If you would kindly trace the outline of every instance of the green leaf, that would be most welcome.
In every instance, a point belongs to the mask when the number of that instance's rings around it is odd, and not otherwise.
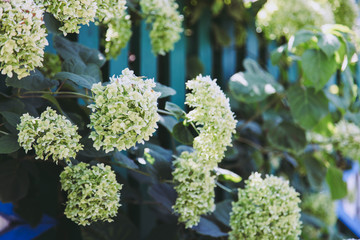
[[[61,73],[57,73],[54,78],[56,79],[63,80],[70,80],[76,84],[82,87],[89,89],[91,89],[93,84],[100,82],[93,77],[88,75],[79,75],[69,72],[59,72]]]
[[[249,103],[261,101],[270,95],[279,92],[283,91],[283,87],[272,77],[272,75],[264,71],[257,63],[257,62],[251,59],[245,59],[244,66],[247,72],[240,72],[233,75],[230,79],[229,88],[233,96],[239,101]]]
[[[324,183],[327,170],[323,163],[313,156],[309,154],[306,154],[301,156],[301,158],[304,164],[306,171],[306,176],[312,188],[316,190],[320,190]]]
[[[165,110],[169,111],[174,117],[178,120],[182,118],[184,118],[185,114],[186,114],[183,110],[182,108],[175,104],[170,102],[166,102],[165,106]]]
[[[133,160],[128,157],[124,154],[118,151],[116,151],[113,155],[114,159],[113,162],[120,165],[130,169],[138,169],[138,167],[134,162]]]
[[[340,47],[341,44],[337,37],[331,34],[325,34],[321,33],[318,38],[318,45],[321,50],[330,58]]]
[[[176,93],[176,91],[174,89],[164,85],[157,82],[156,83],[155,89],[154,87],[153,89],[154,91],[162,93],[161,94],[159,98],[163,98],[177,94]]]
[[[201,217],[199,224],[196,226],[192,227],[192,231],[193,230],[202,235],[209,236],[216,238],[223,237],[227,236],[228,234],[224,232],[213,222],[203,217]]]
[[[44,15],[44,20],[46,28],[50,33],[59,34],[63,35],[62,34],[62,32],[58,29],[62,26],[61,21],[60,23],[57,19],[56,20],[52,14],[45,12]]]
[[[139,231],[134,224],[130,221],[126,215],[122,214],[118,214],[113,223],[101,222],[97,222],[93,223],[89,226],[81,227],[81,234],[83,240],[115,240],[113,239],[129,240],[140,239]]]
[[[164,116],[160,115],[160,117],[159,124],[163,125],[170,133],[172,133],[173,127],[179,122],[172,116]]]
[[[306,129],[311,129],[318,124],[319,119],[325,117],[328,113],[328,101],[323,92],[322,91],[316,92],[315,89],[296,86],[293,86],[288,90],[287,95],[290,108],[292,115],[297,123],[301,126]]]
[[[272,65],[278,65],[282,56],[285,54],[286,46],[286,44],[285,44],[283,45],[282,45],[271,52],[271,56],[270,57]]]
[[[327,171],[326,176],[326,180],[330,189],[331,196],[334,200],[343,198],[344,197],[347,195],[347,186],[346,182],[343,181],[343,172],[339,169],[333,166],[330,166]]]
[[[30,75],[19,80],[15,74],[12,78],[6,78],[6,85],[10,87],[26,89],[27,90],[33,90],[31,91],[41,90],[49,88],[51,88],[58,85],[58,82],[44,77],[42,73],[37,70],[35,70],[30,73]]]
[[[189,129],[185,126],[184,126],[183,122],[178,122],[174,127],[172,133],[173,131],[173,137],[178,141],[183,144],[188,145],[192,145],[193,141],[194,138]]]
[[[301,64],[305,79],[304,85],[309,86],[313,86],[317,90],[322,89],[329,80],[331,76],[336,72],[337,66],[335,58],[328,58],[325,53],[320,50],[314,49],[310,49],[305,51],[301,58]]]
[[[53,104],[60,113],[66,116],[66,115],[62,109],[59,103],[55,97],[53,95],[49,94],[43,94],[41,97],[47,100]]]
[[[330,137],[333,135],[335,127],[334,122],[334,121],[331,114],[330,113],[318,121],[318,124],[311,130],[324,136]]]
[[[30,181],[29,180],[29,173],[27,169],[28,164],[25,160],[21,162],[19,159],[12,159],[8,158],[7,160],[1,160],[0,163],[0,201],[4,203],[9,202],[13,202],[17,201],[22,198],[28,193],[29,185]],[[0,143],[2,147],[4,145]]]
[[[239,183],[242,179],[239,175],[229,170],[221,168],[219,168],[219,167],[215,169],[215,171],[218,176],[220,181],[230,181],[235,183]]]
[[[302,29],[295,33],[295,35],[290,38],[289,43],[288,49],[290,50],[296,47],[301,44],[306,42],[313,38],[315,35],[316,34],[312,31],[308,30],[304,30]]]
[[[271,145],[279,149],[291,152],[297,153],[301,151],[305,148],[306,144],[306,139],[305,132],[302,128],[298,127],[292,123],[288,122],[282,122],[277,126],[271,129],[267,135],[267,138]]]
[[[11,126],[18,126],[16,125],[20,123],[20,116],[21,116],[20,114],[6,111],[1,111],[0,113],[6,120]]]
[[[232,201],[230,200],[224,200],[224,201],[217,203],[216,206],[215,210],[213,213],[213,215],[215,218],[226,226],[230,227],[230,214],[232,210]]]
[[[187,79],[192,79],[201,74],[204,72],[204,66],[200,59],[196,56],[189,56],[187,60],[187,66],[186,64],[187,70]]]
[[[17,140],[17,136],[13,135],[4,135],[0,137],[0,154],[9,154],[14,152],[21,148],[20,147]]]

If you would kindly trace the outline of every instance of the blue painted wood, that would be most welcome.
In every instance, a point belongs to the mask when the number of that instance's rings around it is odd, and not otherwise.
[[[52,54],[56,54],[56,51],[53,45],[53,35],[52,33],[48,33],[47,40],[48,40],[48,44],[45,48],[45,52],[52,53]]]
[[[92,22],[88,25],[85,25],[81,26],[78,38],[78,42],[81,44],[93,49],[99,49],[99,27]]]
[[[204,67],[204,70],[203,74],[206,75],[211,75],[212,71],[212,63],[213,59],[212,48],[210,39],[211,15],[209,10],[205,10],[207,11],[204,11],[202,16],[199,21],[198,36],[198,50],[199,58],[202,63]]]
[[[246,54],[247,58],[250,58],[254,60],[257,60],[259,56],[258,49],[258,40],[254,32],[250,30],[246,31],[248,32],[246,43]]]
[[[288,77],[290,82],[293,83],[297,81],[298,76],[298,72],[297,63],[295,62],[294,61],[290,67],[289,66],[288,73]]]
[[[141,36],[140,43],[140,73],[141,75],[146,77],[147,78],[155,78],[156,81],[157,79],[157,57],[152,53],[151,40],[149,36],[149,29],[147,29],[147,24],[143,21],[141,22],[140,31],[140,38]]]
[[[122,70],[128,67],[128,58],[129,44],[127,44],[127,46],[123,49],[121,50],[121,54],[115,59],[111,59],[109,65],[110,63],[109,70],[109,75],[111,76],[116,75],[116,76],[120,75]]]
[[[186,71],[186,39],[183,33],[180,40],[175,44],[174,50],[170,54],[169,61],[170,59],[169,69],[170,67],[170,86],[176,90],[177,94],[171,97],[171,101],[184,109],[185,94],[186,90],[185,91]]]
[[[224,24],[223,25],[224,29],[226,30],[232,40],[229,46],[223,48],[222,55],[222,86],[225,87],[230,78],[236,71],[236,50],[235,43],[234,30],[234,26],[233,22],[228,22]]]
[[[268,57],[267,65],[267,69],[270,74],[276,79],[278,79],[280,75],[280,71],[278,67],[273,65],[272,65],[270,57],[271,52],[277,48],[278,47],[275,41],[271,41],[268,45],[269,59]]]

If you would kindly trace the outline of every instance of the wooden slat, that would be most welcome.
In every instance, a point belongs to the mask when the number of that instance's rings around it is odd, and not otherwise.
[[[213,61],[212,48],[210,38],[211,17],[210,12],[209,10],[205,10],[202,16],[199,21],[198,34],[198,50],[199,58],[203,65],[204,66],[204,70],[203,74],[206,75],[211,75],[212,71],[212,59]]]
[[[226,30],[232,40],[231,41],[230,45],[226,47],[223,47],[222,56],[222,80],[221,85],[222,87],[226,87],[229,80],[232,75],[235,74],[236,70],[236,51],[234,35],[234,25],[231,21],[230,23],[223,24],[224,29]]]
[[[140,73],[141,75],[146,77],[147,78],[155,78],[155,81],[157,81],[157,60],[156,56],[152,53],[151,40],[149,36],[150,29],[147,29],[146,23],[143,21],[141,22],[140,31],[140,38],[141,36],[140,43]]]
[[[247,48],[246,49],[246,57],[249,58],[256,60],[257,60],[259,55],[258,50],[258,40],[255,33],[251,30],[248,30],[248,33],[246,43]]]
[[[54,50],[53,41],[53,35],[52,33],[48,33],[47,40],[48,40],[48,44],[45,48],[45,52],[51,53],[55,54],[56,52],[55,48]]]
[[[272,65],[270,57],[271,56],[271,52],[277,48],[277,45],[275,41],[271,41],[268,46],[268,52],[269,52],[268,56],[269,56],[267,60],[267,70],[275,79],[279,79],[278,78],[280,74],[279,68],[276,66]]]
[[[183,108],[184,108],[185,94],[186,69],[186,40],[184,34],[182,34],[181,38],[175,45],[174,50],[170,54],[170,86],[176,90],[177,94],[171,97],[171,101],[176,104]]]
[[[110,62],[110,66],[109,75],[111,76],[116,75],[116,76],[120,75],[122,70],[128,67],[128,49],[129,49],[128,45],[123,49],[121,50],[121,54],[115,59],[111,59]]]
[[[92,22],[88,25],[90,26],[85,25],[81,26],[81,27],[78,38],[78,42],[81,44],[93,49],[99,49],[99,27],[97,26]]]

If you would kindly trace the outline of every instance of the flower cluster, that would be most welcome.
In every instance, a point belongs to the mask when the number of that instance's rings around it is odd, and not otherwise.
[[[325,24],[330,24],[335,22],[333,13],[330,4],[326,2],[320,3],[315,0],[299,0],[295,1],[279,0],[268,0],[257,14],[257,19],[256,21],[257,27],[265,33],[266,37],[272,40],[279,39],[284,36],[289,39],[290,36],[294,34],[299,30],[307,26],[311,26],[320,27]]]
[[[152,50],[155,55],[165,55],[169,51],[173,49],[174,45],[180,38],[180,33],[183,31],[182,26],[183,16],[179,14],[177,10],[178,6],[173,0],[140,0],[140,5],[143,12],[146,16],[146,22],[152,23],[152,28],[150,34],[151,42],[152,46]]]
[[[107,25],[107,29],[105,37],[105,52],[109,58],[109,56],[115,58],[120,54],[122,48],[124,48],[132,35],[131,26],[130,16],[126,12],[126,0],[110,0],[102,1],[98,0],[98,7],[97,16],[100,22]]]
[[[195,123],[200,134],[194,140],[194,148],[198,153],[201,160],[210,170],[214,169],[224,156],[227,147],[232,145],[232,134],[235,133],[236,121],[230,107],[229,100],[216,83],[216,80],[212,80],[209,76],[204,77],[200,75],[193,80],[187,82],[185,86],[193,92],[186,94],[186,104],[193,109],[186,116],[189,121]]]
[[[214,210],[215,208],[213,199],[214,197],[215,177],[211,175],[211,171],[204,171],[202,164],[197,161],[196,152],[191,153],[187,152],[183,152],[174,162],[175,171],[172,173],[176,184],[175,189],[178,194],[178,198],[176,199],[176,203],[173,207],[174,211],[180,214],[179,221],[186,223],[187,228],[197,225],[200,220],[200,216]]]
[[[175,161],[175,169],[173,173],[174,179],[178,185],[174,188],[177,190],[178,196],[174,209],[180,216],[179,221],[186,222],[186,227],[191,227],[197,224],[200,219],[200,215],[205,214],[214,210],[214,198],[215,177],[211,173],[224,156],[227,146],[231,145],[232,135],[235,131],[236,121],[230,108],[229,101],[214,80],[209,77],[203,77],[199,74],[195,79],[191,80],[186,83],[187,88],[192,91],[186,95],[186,104],[193,108],[186,116],[187,120],[196,125],[199,134],[194,140],[193,146],[196,151],[191,154],[187,152],[182,153],[179,159]]]
[[[301,205],[302,211],[312,215],[318,218],[328,225],[333,225],[336,223],[337,219],[335,211],[335,204],[332,200],[330,196],[324,193],[316,193],[305,196]]]
[[[78,33],[80,28],[80,24],[89,24],[89,22],[94,21],[96,14],[97,9],[97,5],[96,1],[88,0],[36,0],[38,3],[43,5],[46,11],[52,14],[58,20],[64,24],[63,26],[59,28],[65,36],[68,33]]]
[[[359,146],[360,142],[360,128],[356,125],[353,123],[349,122],[345,120],[341,120],[341,121],[337,123],[335,127],[335,131],[332,137],[331,141],[334,145],[336,149],[340,150],[344,155],[353,159],[354,160],[359,160],[360,158],[360,150]]]
[[[46,31],[44,27],[43,16],[43,11],[31,0],[13,0],[9,1],[0,1],[0,67],[1,73],[12,77],[14,72],[17,74],[19,79],[29,75],[29,72],[37,67],[42,66],[42,61],[44,54],[44,48],[48,43],[46,39]]]
[[[76,153],[84,147],[79,143],[80,137],[77,132],[78,127],[74,125],[62,115],[58,115],[54,110],[49,107],[41,114],[40,118],[33,117],[28,114],[24,114],[20,119],[21,121],[16,128],[19,130],[18,139],[19,144],[24,148],[26,152],[34,148],[36,155],[36,159],[47,160],[50,156],[56,164],[60,160],[64,160],[68,161],[76,156]]]
[[[268,239],[298,239],[301,232],[300,209],[298,205],[300,202],[299,195],[293,188],[289,186],[289,182],[277,177],[267,175],[264,180],[259,173],[253,173],[246,182],[245,189],[239,189],[238,196],[238,201],[232,203],[232,211],[230,214],[230,225],[232,229],[229,234],[229,240],[245,239],[249,240]]]
[[[353,28],[356,22],[356,20],[359,14],[359,9],[355,1],[356,0],[330,0],[329,3],[330,3],[334,13],[335,21],[337,24],[341,24],[347,26],[351,29]]]
[[[103,164],[99,164],[90,168],[88,163],[80,163],[74,166],[67,166],[60,175],[61,188],[68,193],[68,199],[66,203],[65,214],[68,218],[80,225],[87,225],[98,220],[111,222],[113,217],[117,215],[117,211],[120,205],[120,192],[122,185],[117,182],[115,173],[111,170],[110,166],[106,166]]]
[[[123,69],[121,77],[112,77],[109,84],[104,86],[100,83],[94,84],[91,90],[94,95],[95,103],[88,106],[92,111],[90,118],[90,123],[88,126],[94,130],[89,137],[94,140],[94,146],[98,151],[101,147],[107,152],[113,151],[116,147],[119,151],[135,146],[136,143],[142,143],[148,140],[156,130],[159,117],[158,113],[157,100],[160,95],[160,93],[154,91],[155,83],[153,79],[144,80],[140,77],[135,76],[133,72],[128,69]]]

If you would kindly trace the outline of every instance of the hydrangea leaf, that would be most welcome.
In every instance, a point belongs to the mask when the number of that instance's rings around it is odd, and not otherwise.
[[[320,35],[318,37],[318,45],[321,50],[325,53],[328,58],[329,58],[339,49],[341,44],[337,37],[331,34],[327,33],[320,33]]]
[[[93,84],[99,82],[96,78],[93,77],[88,75],[79,75],[69,72],[59,72],[61,73],[57,73],[54,78],[57,79],[64,81],[65,80],[69,80],[82,87],[89,89],[91,89]]]
[[[184,118],[185,114],[184,110],[182,108],[175,104],[171,102],[166,102],[165,106],[165,110],[166,110],[173,114],[174,117],[179,120],[179,119]]]
[[[0,154],[7,154],[12,153],[18,150],[20,147],[17,141],[17,136],[11,135],[4,135],[0,137]]]
[[[334,57],[330,58],[322,51],[317,49],[307,49],[301,57],[301,65],[305,78],[304,84],[307,86],[311,86],[318,90],[322,89],[329,80],[332,75],[336,72],[337,66],[336,61]]]
[[[240,72],[233,75],[230,79],[229,88],[233,96],[239,101],[249,103],[261,101],[270,95],[275,93],[282,92],[283,88],[280,84],[276,82],[272,75],[263,70],[255,61],[247,58],[244,62],[245,72]]]
[[[176,91],[172,88],[164,85],[157,82],[156,83],[155,89],[154,87],[153,89],[154,91],[162,93],[161,94],[159,98],[163,98],[175,95],[176,93]]]
[[[228,235],[227,233],[222,231],[215,223],[203,217],[202,216],[198,225],[192,228],[193,230],[202,235],[214,237],[215,238],[224,237]]]
[[[330,166],[327,171],[326,176],[326,180],[330,189],[331,196],[334,200],[343,198],[344,197],[347,195],[347,186],[346,182],[343,181],[343,172],[339,169],[333,166]]]
[[[194,138],[189,129],[186,126],[185,127],[183,122],[179,122],[173,127],[172,134],[175,139],[181,143],[187,145],[192,145]]]
[[[30,72],[30,75],[20,79],[15,75],[14,76],[10,78],[10,77],[6,78],[6,85],[10,87],[20,88],[23,89],[35,91],[37,90],[41,90],[49,88],[51,88],[58,85],[58,82],[44,77],[42,73],[38,70],[33,70],[35,71]]]
[[[226,226],[230,227],[230,212],[232,211],[232,207],[231,200],[225,200],[216,204],[216,208],[214,212],[213,211],[213,215],[215,218]]]
[[[325,117],[328,113],[328,101],[323,92],[321,91],[316,92],[315,88],[308,88],[297,86],[293,86],[288,90],[287,95],[288,100],[290,108],[292,115],[297,123],[301,126],[306,129],[311,129],[318,124],[319,119]]]

